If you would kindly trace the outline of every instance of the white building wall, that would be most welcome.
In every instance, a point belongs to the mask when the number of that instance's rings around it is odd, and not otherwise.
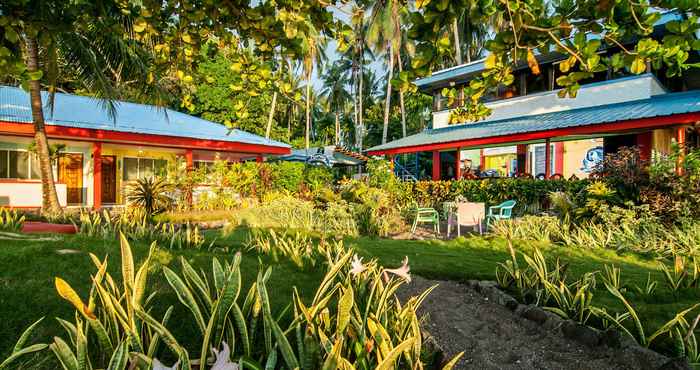
[[[655,77],[649,74],[631,77],[582,86],[579,90],[576,98],[559,98],[557,94],[558,90],[544,92],[487,103],[486,106],[492,109],[492,113],[485,121],[489,121],[519,117],[603,105],[646,99],[654,95],[666,93],[663,87]],[[439,128],[448,126],[450,111],[433,112],[433,128]]]
[[[0,178],[0,206],[25,207],[40,207],[42,203],[41,183],[37,180],[22,180],[4,179]],[[91,143],[75,141],[56,140],[50,139],[49,144],[62,144],[66,146],[63,152],[70,153],[81,153],[83,157],[83,206],[92,206],[93,200],[93,179],[92,175],[93,169],[91,154]],[[0,150],[26,150],[34,139],[26,137],[6,136],[0,136]],[[65,184],[56,183],[56,186],[60,204],[65,206],[67,197],[67,189]],[[57,164],[53,164],[54,179],[58,181],[58,171]]]

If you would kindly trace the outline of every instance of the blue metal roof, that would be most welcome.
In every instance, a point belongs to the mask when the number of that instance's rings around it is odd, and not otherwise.
[[[109,117],[106,100],[56,92],[53,113],[48,105],[48,92],[42,92],[46,124],[70,127],[133,133],[160,135],[262,145],[289,148],[290,145],[236,129],[230,129],[223,125],[169,109],[153,106],[120,101],[115,102],[116,118]],[[31,123],[32,119],[29,94],[17,87],[0,86],[0,121]]]
[[[694,91],[656,95],[646,99],[542,114],[456,125],[437,129],[428,129],[423,132],[368,149],[369,152],[431,144],[435,144],[508,135],[547,131],[557,129],[592,125],[638,119],[668,116],[678,114],[700,112],[700,89]]]

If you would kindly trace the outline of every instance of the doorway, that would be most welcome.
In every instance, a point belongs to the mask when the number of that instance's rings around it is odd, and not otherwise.
[[[83,203],[83,155],[80,153],[61,153],[58,158],[58,181],[66,185],[67,191],[67,203],[70,205],[79,205]]]
[[[116,156],[102,156],[101,158],[102,162],[101,166],[102,170],[102,191],[101,198],[103,203],[109,203],[113,204],[116,203]]]

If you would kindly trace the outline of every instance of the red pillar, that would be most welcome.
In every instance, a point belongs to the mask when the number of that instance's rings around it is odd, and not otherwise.
[[[485,162],[484,149],[480,149],[480,161],[479,166],[480,164],[480,170],[483,171],[485,170]]]
[[[517,168],[516,172],[519,174],[529,173],[528,165],[527,161],[528,155],[528,148],[527,144],[519,144],[516,146],[517,160]]]
[[[188,171],[193,169],[194,168],[193,159],[193,153],[192,149],[186,149],[185,153],[186,167],[186,168]]]
[[[555,145],[555,155],[554,159],[555,165],[555,173],[563,176],[564,172],[564,142],[557,142],[553,145]]]
[[[684,171],[683,166],[682,167],[684,160],[685,156],[686,136],[686,132],[685,127],[680,126],[676,130],[676,140],[679,147],[679,156],[677,160],[676,167],[676,173],[679,175],[683,175]]]
[[[550,140],[548,137],[545,141],[545,179],[549,179],[551,175],[551,145]]]
[[[440,152],[438,151],[433,151],[432,156],[432,180],[434,181],[438,181],[441,179],[440,172]]]
[[[651,160],[652,138],[653,134],[651,130],[646,132],[640,133],[636,135],[636,146],[638,147],[640,155],[640,159],[643,161],[647,161]]]
[[[94,142],[92,148],[93,170],[93,208],[97,210],[101,208],[102,202],[102,156],[101,158],[102,142]]]
[[[262,163],[264,160],[262,155],[257,155],[256,158],[256,162],[258,163]]]
[[[455,160],[456,164],[455,173],[455,179],[457,180],[461,179],[462,175],[461,160],[461,149],[457,147],[456,151]]]

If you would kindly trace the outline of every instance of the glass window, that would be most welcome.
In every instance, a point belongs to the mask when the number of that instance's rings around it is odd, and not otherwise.
[[[0,150],[0,178],[7,178],[9,177],[8,168],[8,151],[6,150]]]
[[[139,159],[139,178],[148,178],[153,177],[154,173],[154,160],[152,159]]]
[[[123,165],[123,180],[135,180],[139,178],[138,171],[138,158],[124,158]]]
[[[132,158],[124,157],[123,178],[126,181],[136,180],[140,178],[146,178],[156,176],[162,176],[166,174],[167,168],[167,160],[146,158]]]
[[[158,159],[154,161],[154,171],[157,177],[158,176],[162,176],[166,175],[167,171],[167,160],[159,159]]]
[[[10,151],[9,159],[10,173],[10,178],[23,179],[29,179],[29,154],[26,152],[14,151]]]

